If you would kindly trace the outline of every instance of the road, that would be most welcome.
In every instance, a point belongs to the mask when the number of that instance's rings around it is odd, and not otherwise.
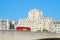
[[[0,31],[0,40],[34,40],[38,39],[51,38],[60,38],[60,34],[52,33],[46,33],[34,32],[24,32],[12,31]]]

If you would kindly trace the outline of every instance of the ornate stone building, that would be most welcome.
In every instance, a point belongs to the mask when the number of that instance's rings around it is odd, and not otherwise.
[[[54,20],[56,19],[45,17],[43,16],[42,11],[37,9],[32,9],[34,10],[30,10],[28,14],[28,17],[26,18],[20,19],[19,18],[18,23],[16,27],[20,26],[21,27],[30,27],[31,29],[31,31],[35,31],[36,33],[37,30],[41,30],[42,33],[44,29],[48,30],[50,32],[54,32],[55,31],[54,27],[55,28]],[[57,23],[57,25],[58,25],[58,24]]]

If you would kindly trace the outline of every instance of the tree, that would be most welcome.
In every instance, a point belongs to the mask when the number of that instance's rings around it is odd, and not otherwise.
[[[37,30],[36,32],[41,32],[41,30]]]
[[[43,31],[44,32],[48,32],[48,30],[44,28]]]

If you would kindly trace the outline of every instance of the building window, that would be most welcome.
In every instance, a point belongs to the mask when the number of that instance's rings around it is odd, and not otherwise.
[[[57,27],[56,24],[55,27]]]
[[[10,23],[10,28],[8,29],[15,29],[14,27],[14,23],[13,25],[11,21]]]
[[[2,24],[3,23],[6,21],[2,20]]]

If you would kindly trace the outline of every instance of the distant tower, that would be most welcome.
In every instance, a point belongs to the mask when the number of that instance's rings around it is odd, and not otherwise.
[[[33,9],[29,11],[28,18],[33,19],[37,19],[41,17],[42,15],[42,11],[37,9]]]

